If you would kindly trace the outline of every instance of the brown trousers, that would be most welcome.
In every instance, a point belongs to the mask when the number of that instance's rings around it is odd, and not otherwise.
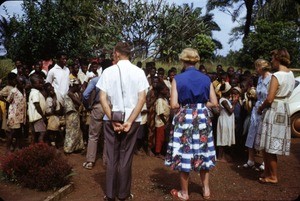
[[[131,127],[128,133],[123,133],[119,134],[114,132],[113,128],[112,123],[108,121],[104,121],[104,131],[106,146],[107,161],[106,178],[106,196],[113,199],[117,197],[117,198],[122,199],[126,198],[130,195],[131,191],[132,169],[131,171],[134,150],[138,132],[140,122],[134,122]]]

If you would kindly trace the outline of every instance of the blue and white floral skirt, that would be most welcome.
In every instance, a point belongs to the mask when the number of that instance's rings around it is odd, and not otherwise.
[[[210,170],[215,166],[216,154],[214,144],[212,127],[212,123],[209,117],[208,110],[205,106],[205,104],[187,104],[189,105],[182,106],[179,111],[175,114],[172,124],[173,129],[171,129],[167,151],[165,159],[165,165],[170,166],[171,169],[185,172],[205,170]]]

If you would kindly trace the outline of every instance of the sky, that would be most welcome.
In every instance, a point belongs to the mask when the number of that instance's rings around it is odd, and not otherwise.
[[[228,42],[230,37],[229,33],[230,33],[232,28],[238,25],[237,23],[233,23],[230,16],[216,9],[211,12],[214,14],[214,21],[218,24],[221,29],[221,31],[214,31],[213,34],[213,38],[221,42],[223,46],[223,49],[217,51],[216,54],[219,55],[226,56],[230,50],[238,50],[242,48],[242,44],[241,40],[235,41],[231,47]],[[4,6],[5,6],[11,16],[13,13],[21,14],[22,10],[21,5],[22,1],[7,1],[0,6],[0,15],[6,16],[4,9],[3,11]],[[181,5],[185,3],[191,4],[192,3],[194,4],[194,8],[199,7],[203,8],[203,14],[205,14],[206,10],[206,8],[205,8],[207,0],[167,0],[168,3],[175,3],[179,5]]]

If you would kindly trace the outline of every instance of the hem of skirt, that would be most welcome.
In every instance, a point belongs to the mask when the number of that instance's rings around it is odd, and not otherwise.
[[[215,164],[208,167],[196,168],[188,169],[190,170],[184,169],[184,170],[177,168],[173,169],[171,168],[172,171],[176,171],[190,173],[192,171],[196,172],[200,172],[202,170],[209,171],[213,169],[214,167],[215,169]],[[166,165],[165,166],[169,167],[172,165]]]

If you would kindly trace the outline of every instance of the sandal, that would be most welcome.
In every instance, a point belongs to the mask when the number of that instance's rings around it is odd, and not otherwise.
[[[247,161],[245,164],[237,166],[239,167],[237,168],[250,169],[255,169],[255,164],[253,163],[254,164],[249,164]]]
[[[182,192],[175,189],[172,189],[170,192],[172,196],[178,199],[179,200],[184,201],[188,201],[189,200],[188,195],[186,198],[182,193]]]
[[[83,165],[84,168],[90,170],[92,169],[94,165],[93,162],[84,162]]]

